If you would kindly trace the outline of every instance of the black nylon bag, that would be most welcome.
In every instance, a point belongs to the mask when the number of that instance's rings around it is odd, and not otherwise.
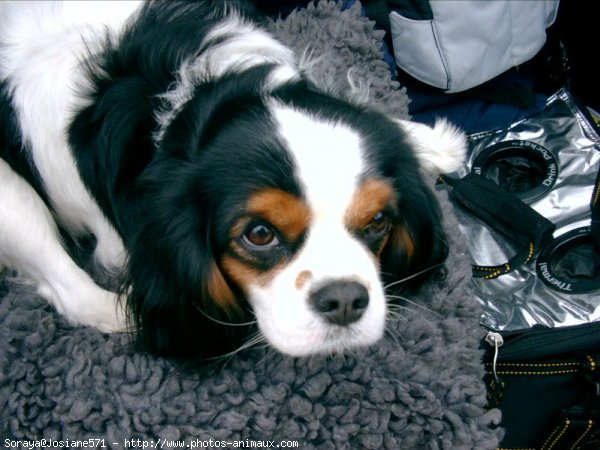
[[[502,449],[560,450],[565,449],[600,449],[599,413],[600,409],[600,323],[596,322],[579,326],[556,328],[535,327],[525,331],[501,333],[503,345],[496,347],[494,336],[487,335],[484,361],[486,369],[486,384],[488,388],[488,406],[501,409],[503,417],[501,425],[505,430],[505,436],[500,444]]]

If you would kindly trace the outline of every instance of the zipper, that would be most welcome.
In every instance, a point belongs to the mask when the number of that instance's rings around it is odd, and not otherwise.
[[[496,362],[499,358],[499,347],[503,346],[502,359],[514,361],[549,358],[572,353],[574,348],[581,352],[596,351],[600,346],[600,322],[593,322],[587,324],[555,328],[536,327],[526,330],[503,332],[488,331],[484,339],[490,346]]]
[[[499,407],[503,400],[506,387],[505,376],[539,376],[572,374],[580,372],[582,366],[581,361],[575,360],[566,361],[562,360],[554,362],[551,358],[542,360],[531,358],[531,349],[539,350],[539,347],[547,347],[551,350],[556,346],[555,333],[556,329],[532,329],[522,332],[514,332],[502,334],[494,331],[488,331],[483,340],[489,345],[493,354],[491,358],[491,370],[493,377],[487,383],[487,409]],[[513,359],[507,357],[507,353],[516,353],[517,358]],[[502,362],[500,362],[500,347],[503,347],[502,354]],[[588,363],[591,367],[595,368],[594,364]]]
[[[499,378],[497,371],[497,364],[499,353],[499,349],[504,343],[504,338],[500,333],[489,331],[484,339],[493,349],[494,353],[492,366],[493,376],[494,377],[488,384],[486,395],[487,402],[486,409],[498,408],[504,398],[505,382]]]
[[[494,350],[492,367],[494,379],[495,379],[496,383],[500,382],[499,378],[497,374],[497,362],[499,353],[499,349],[504,343],[503,337],[500,333],[489,331],[485,337],[485,341],[492,346]]]

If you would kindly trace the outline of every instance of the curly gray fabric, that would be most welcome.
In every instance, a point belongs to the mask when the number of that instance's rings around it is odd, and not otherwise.
[[[447,277],[430,280],[419,295],[392,309],[385,339],[374,347],[349,354],[295,359],[283,356],[268,348],[253,348],[234,355],[222,367],[202,372],[192,379],[184,376],[165,360],[131,351],[129,335],[105,335],[87,328],[69,326],[48,304],[37,296],[34,289],[0,277],[0,446],[11,447],[19,439],[53,442],[96,439],[107,448],[173,448],[174,444],[199,445],[239,441],[297,441],[302,449],[491,449],[497,447],[501,432],[492,426],[500,420],[498,411],[485,412],[485,390],[479,343],[483,333],[479,326],[480,310],[469,290],[470,265],[454,214],[444,194],[439,194],[451,247]],[[398,84],[392,81],[380,48],[381,33],[360,15],[360,4],[344,12],[336,2],[323,1],[271,24],[275,34],[301,52],[310,44],[311,58],[322,59],[309,70],[312,77],[340,97],[349,91],[348,70],[352,72],[351,78],[364,80],[360,89],[376,107],[400,117],[407,117],[408,98]]]
[[[358,2],[348,11],[341,12],[339,4],[333,1],[322,1],[315,6],[311,3],[306,9],[296,10],[284,20],[279,20],[272,25],[272,31],[285,43],[307,59],[307,72],[320,87],[335,96],[369,103],[375,108],[389,113],[399,118],[408,118],[408,107],[409,101],[404,88],[401,89],[398,82],[392,80],[389,66],[383,59],[382,43],[384,32],[374,29],[374,23],[361,16],[360,4]]]

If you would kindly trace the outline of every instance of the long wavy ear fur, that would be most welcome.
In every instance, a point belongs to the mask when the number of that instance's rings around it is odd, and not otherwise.
[[[419,173],[406,173],[402,167],[403,173],[395,174],[398,193],[406,193],[400,196],[398,209],[401,213],[400,222],[395,224],[389,240],[380,257],[385,284],[392,283],[410,277],[406,282],[396,283],[399,288],[414,288],[421,285],[426,277],[440,270],[440,265],[447,258],[448,246],[443,226],[440,208],[436,198]],[[418,163],[424,171],[434,175],[456,171],[463,164],[467,153],[467,141],[464,133],[444,119],[437,120],[433,127],[418,123],[408,121],[393,119],[401,130]]]
[[[251,326],[240,326],[240,324],[254,321],[242,303],[237,303],[239,296],[223,276],[218,266],[213,247],[215,241],[211,202],[203,194],[202,173],[189,162],[167,160],[155,164],[142,176],[149,191],[143,204],[152,214],[137,216],[142,218],[133,237],[127,271],[128,277],[124,285],[128,291],[128,305],[138,331],[138,342],[143,349],[160,355],[197,363],[232,352],[241,346],[253,330]]]
[[[448,254],[448,245],[443,227],[441,214],[437,201],[429,188],[423,184],[418,187],[414,187],[409,194],[400,200],[399,210],[403,212],[402,217],[399,222],[394,225],[391,235],[380,257],[381,270],[385,284],[396,283],[393,288],[401,290],[416,290],[429,276],[440,270],[440,265],[446,258]]]

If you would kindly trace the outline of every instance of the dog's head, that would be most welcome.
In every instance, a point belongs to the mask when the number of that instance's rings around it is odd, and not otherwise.
[[[256,320],[260,336],[281,352],[296,356],[337,351],[373,343],[383,335],[386,317],[385,286],[435,266],[445,258],[447,250],[438,205],[421,172],[453,171],[465,155],[465,138],[445,122],[438,122],[434,128],[390,119],[384,115],[319,94],[300,82],[279,89],[267,97],[251,89],[241,94],[234,84],[239,82],[239,76],[228,85],[200,87],[168,128],[162,140],[162,158],[148,168],[142,179],[148,196],[136,243],[132,246],[130,266],[133,306],[146,345],[159,353],[204,357],[222,354],[242,346],[252,327],[243,324]]]

